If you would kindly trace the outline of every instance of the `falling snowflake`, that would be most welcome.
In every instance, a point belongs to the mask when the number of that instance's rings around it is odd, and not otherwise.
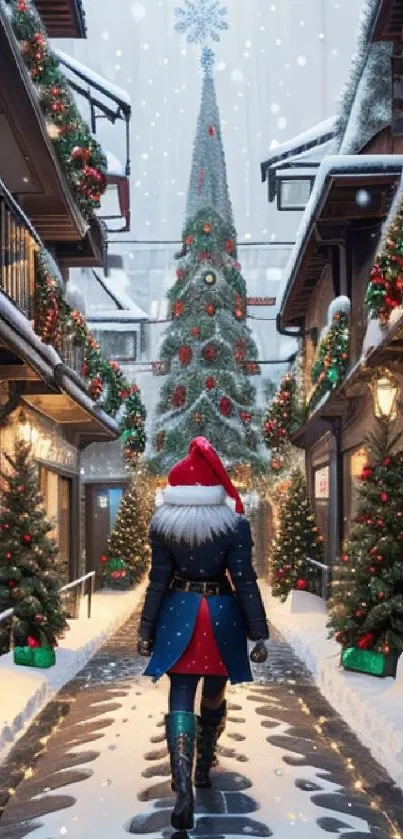
[[[225,19],[229,10],[224,6],[220,5],[220,0],[184,0],[185,8],[179,8],[175,9],[175,13],[177,20],[175,27],[176,31],[187,34],[187,41],[190,43],[205,45],[211,40],[218,42],[220,39],[220,32],[228,29],[228,24]]]

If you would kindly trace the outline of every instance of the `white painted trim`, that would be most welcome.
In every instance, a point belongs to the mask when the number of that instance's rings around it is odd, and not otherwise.
[[[202,486],[177,486],[173,487],[169,486],[163,491],[164,503],[173,506],[195,506],[202,507],[217,506],[225,504],[226,500],[226,492],[222,486],[212,486],[208,487]]]

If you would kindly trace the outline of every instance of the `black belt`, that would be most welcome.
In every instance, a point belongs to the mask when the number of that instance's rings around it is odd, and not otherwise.
[[[199,593],[205,596],[213,596],[223,594],[231,594],[231,588],[228,581],[224,580],[216,582],[196,581],[187,580],[177,576],[174,576],[170,586],[171,591]]]

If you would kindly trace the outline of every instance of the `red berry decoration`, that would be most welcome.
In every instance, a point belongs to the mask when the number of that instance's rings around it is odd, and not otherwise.
[[[222,397],[219,404],[220,411],[222,415],[228,418],[232,415],[233,411],[233,406],[231,400],[227,397]]]
[[[297,589],[303,591],[307,589],[307,581],[304,579],[302,578],[297,580],[297,584],[296,585]]]
[[[178,354],[179,360],[181,364],[185,367],[189,365],[192,359],[193,355],[192,350],[190,346],[185,345],[179,348]]]
[[[207,390],[211,390],[216,388],[217,383],[215,378],[211,376],[208,376],[205,382],[205,387]]]

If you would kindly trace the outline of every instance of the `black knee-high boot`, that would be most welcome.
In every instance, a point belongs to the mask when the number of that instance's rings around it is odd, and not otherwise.
[[[166,715],[166,731],[168,747],[170,757],[173,788],[177,797],[174,809],[171,818],[171,824],[177,831],[193,829],[194,821],[194,800],[192,782],[192,778],[194,758],[196,729],[196,721],[193,712],[177,711]]]
[[[225,699],[219,708],[214,710],[201,706],[201,714],[197,721],[197,757],[195,779],[195,786],[201,788],[211,788],[210,769],[217,764],[216,749],[219,738],[225,730],[227,705]]]

